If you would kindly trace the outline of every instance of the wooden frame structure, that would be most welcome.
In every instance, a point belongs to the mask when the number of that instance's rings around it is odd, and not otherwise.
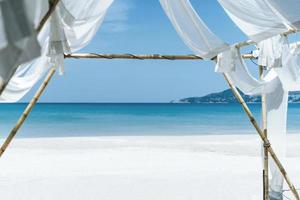
[[[269,172],[268,167],[268,157],[270,153],[270,155],[276,164],[289,187],[294,196],[296,200],[300,200],[299,194],[288,176],[286,171],[273,149],[267,137],[267,132],[266,105],[265,96],[262,96],[262,129],[258,124],[251,111],[239,92],[225,72],[223,74],[225,79],[237,100],[238,100],[253,126],[262,140],[264,147],[264,160],[263,181],[264,185],[263,192],[264,190],[263,199],[265,200],[269,200],[269,189],[268,176]],[[196,55],[166,55],[154,54],[146,55],[124,54],[107,54],[85,53],[76,53],[64,55],[65,59],[70,58],[81,59],[79,58],[100,59],[118,59],[159,60],[202,60],[202,58]],[[44,91],[46,87],[55,73],[57,66],[51,68],[37,91],[29,103],[17,122],[0,148],[0,158],[7,148],[30,113]],[[36,30],[38,34],[39,33],[55,9],[59,1],[60,0],[49,0],[49,10],[42,19],[39,24]],[[241,42],[234,45],[237,49],[241,47],[255,44],[255,42],[250,40],[246,40],[248,41]],[[245,54],[241,56],[245,59],[256,58],[251,54]],[[259,66],[259,72],[261,78],[263,74],[263,66]],[[289,30],[286,32],[282,35],[287,35],[296,31],[294,30]],[[216,57],[211,59],[215,61]]]

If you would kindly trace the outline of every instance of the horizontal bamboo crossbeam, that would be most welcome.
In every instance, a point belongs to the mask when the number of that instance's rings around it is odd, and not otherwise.
[[[199,56],[193,55],[170,55],[150,54],[146,55],[127,54],[105,54],[87,53],[72,53],[74,54],[69,54],[65,55],[65,58],[78,58],[76,59],[83,58],[103,59],[132,59],[145,60],[147,59],[152,60],[150,59],[157,60],[201,60],[203,59]]]
[[[72,58],[81,59],[85,58],[98,59],[128,59],[147,60],[203,60],[203,58],[199,56],[195,55],[171,55],[151,54],[146,55],[128,54],[106,54],[86,53],[74,53],[72,54],[67,54],[66,53],[65,58]],[[251,54],[243,54],[242,57],[246,59],[252,58],[256,58]]]

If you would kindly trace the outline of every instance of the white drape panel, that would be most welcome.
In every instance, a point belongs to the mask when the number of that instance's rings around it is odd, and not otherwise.
[[[159,0],[173,25],[185,43],[197,54],[205,58],[212,58],[217,52],[225,51],[218,55],[218,61],[216,67],[216,72],[226,73],[231,81],[244,93],[250,95],[257,95],[266,94],[267,98],[267,114],[269,137],[272,144],[280,159],[284,160],[286,126],[288,91],[284,90],[280,80],[277,75],[276,70],[272,68],[275,64],[279,66],[281,58],[283,52],[278,51],[278,47],[273,44],[278,44],[280,50],[280,44],[276,43],[276,38],[259,44],[260,50],[260,63],[269,65],[268,73],[264,76],[263,80],[258,80],[251,75],[241,55],[239,50],[234,47],[230,48],[212,33],[205,25],[192,8],[189,1],[185,0],[171,1],[173,0]],[[275,12],[273,7],[271,8],[269,3],[263,0],[238,0],[234,1],[226,0],[219,0],[219,1],[236,24],[251,38],[256,42],[283,32],[290,28],[284,19]],[[271,160],[270,165],[272,176],[270,187],[271,191],[270,195],[276,199],[282,198],[283,179],[277,167]]]
[[[39,41],[42,47],[42,56],[28,63],[21,65],[10,81],[0,97],[0,102],[15,102],[21,99],[48,70],[51,67],[58,67],[63,66],[63,53],[75,52],[86,46],[92,39],[95,35],[103,20],[107,10],[114,0],[61,0],[56,10],[49,21],[46,24],[39,36]],[[30,2],[32,0],[26,0]]]
[[[170,20],[177,32],[188,47],[193,50],[194,53],[204,58],[210,59],[229,47],[212,32],[205,24],[197,14],[193,8],[189,0],[159,0],[166,14]]]
[[[278,113],[271,113],[267,120],[271,120],[276,125],[272,127],[268,127],[274,134],[270,135],[270,140],[275,144],[272,144],[274,149],[278,154],[278,155],[284,159],[286,152],[285,153],[286,139],[285,135],[286,133],[282,131],[286,129],[286,123],[288,95],[288,91],[300,91],[300,71],[299,67],[300,51],[300,47],[296,44],[288,45],[286,38],[283,37],[281,42],[273,44],[273,46],[278,46],[279,43],[282,49],[281,66],[274,67],[274,71],[275,71],[282,85],[282,89],[277,92],[283,94],[276,97],[283,97],[283,103],[279,106],[277,110],[281,110],[280,116]],[[275,166],[274,162],[270,160],[271,174],[272,172],[271,189],[270,195],[279,200],[281,196],[280,193],[282,190],[283,182],[283,178],[280,173],[280,172]],[[278,131],[282,130],[281,135]],[[267,98],[272,98],[271,96]],[[285,118],[281,117],[284,116]]]
[[[282,67],[280,68],[276,68],[276,71],[285,89],[291,91],[300,91],[300,70],[299,66],[300,56],[300,48],[296,46],[289,48],[289,51],[285,51],[283,54],[282,63]]]
[[[249,72],[243,59],[238,48],[233,47],[229,50],[219,54],[217,59],[217,63],[215,71],[218,72],[226,73],[227,75],[234,84],[236,86],[242,91],[246,94],[251,95],[256,95],[261,93],[263,88],[264,83],[255,79]]]
[[[288,49],[283,45],[287,43],[286,38],[279,35],[273,37],[260,42],[257,46],[258,50],[258,56],[257,54],[258,60],[258,65],[260,65],[268,67],[268,69],[281,67],[282,65],[282,53]]]
[[[39,19],[44,9],[42,9],[46,4],[42,1],[34,0],[30,1],[26,0],[2,0],[0,3],[0,71],[0,92],[4,86],[5,86],[12,76],[20,64],[27,62],[39,56],[40,54],[40,47],[37,40],[35,32],[34,27]]]
[[[273,68],[281,82],[283,87],[287,91],[300,91],[300,70],[299,66],[300,56],[300,49],[299,43],[288,44],[287,38],[283,36],[276,36],[274,37],[263,41],[258,44],[259,50],[258,56],[263,57],[258,59],[259,64],[269,64],[268,67]],[[267,61],[265,62],[259,60],[261,60]]]
[[[64,54],[68,54],[70,53],[70,49],[66,36],[61,18],[61,14],[58,9],[56,10],[55,10],[51,17],[50,22],[49,44],[49,50],[47,55],[50,57],[50,63],[54,66],[58,66],[60,74],[64,74]]]
[[[239,50],[235,48],[231,48],[231,53],[224,52],[218,55],[218,62],[216,66],[216,71],[225,73],[233,83],[236,86],[244,93],[248,95],[257,95],[266,94],[267,120],[268,137],[277,155],[281,161],[285,161],[285,147],[287,110],[288,98],[288,90],[284,89],[283,85],[277,73],[278,66],[274,67],[269,69],[263,78],[263,80],[258,80],[250,74],[246,65],[242,58]],[[271,158],[270,160],[271,177],[270,186],[270,196],[275,199],[282,199],[283,178],[278,168]],[[278,52],[271,50],[276,47],[283,45],[285,43],[278,43],[278,41],[284,41],[280,38],[274,38],[269,41],[264,41],[265,44],[259,44],[260,48],[260,55],[264,55],[267,60],[275,61],[274,56],[278,56]],[[280,54],[279,61],[282,57],[282,54]],[[228,68],[227,64],[233,65]],[[224,56],[224,54],[228,54],[230,56]],[[271,63],[275,62],[268,62]]]
[[[285,23],[292,28],[299,30],[300,26],[300,12],[299,14],[300,1],[298,0],[266,0],[269,4],[272,9],[276,12],[278,16],[280,16],[283,23]]]
[[[67,0],[62,0],[58,5],[57,11],[53,14],[52,19],[50,34],[49,56],[51,57],[51,62],[56,66],[60,66],[60,73],[62,74],[64,70],[63,54],[68,54],[79,50],[88,44],[92,39],[95,35],[97,31],[103,20],[107,10],[110,6],[114,0],[104,0],[100,1],[92,0],[81,1]]]
[[[288,98],[288,91],[284,90],[279,79],[275,79],[279,81],[273,84],[276,86],[275,90],[271,93],[266,93],[267,120],[267,124],[268,138],[273,148],[281,162],[285,165],[286,151],[286,126],[287,120]],[[270,190],[269,194],[271,198],[269,199],[280,200],[283,198],[282,196],[284,179],[281,173],[273,159],[269,157],[269,163],[271,176],[270,185]]]
[[[286,31],[289,29],[294,29],[299,27],[300,15],[298,9],[300,5],[300,1],[296,0],[286,0],[288,1],[277,0],[218,0],[221,5],[229,16],[240,29],[251,39],[258,42]]]
[[[83,0],[78,1],[70,0],[63,0],[59,7],[62,19],[64,30],[72,52],[78,51],[87,45],[92,39],[95,35],[100,26],[103,21],[107,11],[113,2],[113,0],[87,0],[83,1]]]
[[[1,95],[0,98],[0,102],[15,102],[22,98],[47,71],[50,67],[50,58],[47,56],[49,40],[49,24],[48,22],[38,37],[40,43],[42,47],[42,56],[28,63],[23,64],[19,66],[19,67]]]
[[[25,3],[27,14],[29,19],[33,24],[36,29],[41,20],[44,16],[48,10],[48,1],[44,0],[23,0]]]

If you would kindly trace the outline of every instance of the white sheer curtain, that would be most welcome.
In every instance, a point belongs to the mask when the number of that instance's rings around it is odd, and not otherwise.
[[[22,98],[47,71],[50,67],[49,58],[45,55],[48,51],[49,37],[49,23],[47,23],[46,27],[41,30],[43,31],[39,34],[38,39],[42,47],[42,56],[30,62],[20,65],[19,67],[1,95],[0,98],[0,102],[15,102]]]
[[[282,63],[282,67],[278,68],[275,69],[285,89],[291,91],[300,91],[300,70],[299,66],[300,56],[300,49],[298,45],[289,45],[289,50],[284,52],[283,54]]]
[[[104,17],[113,0],[104,0],[100,1],[92,0],[79,1],[69,0],[63,0],[58,4],[58,8],[54,14],[52,18],[53,22],[51,23],[50,36],[49,55],[51,58],[51,62],[56,66],[60,66],[60,72],[63,73],[64,64],[63,60],[63,54],[66,54],[77,51],[84,47],[92,40],[104,19]]]
[[[3,92],[0,97],[0,102],[15,102],[21,99],[48,70],[51,67],[58,67],[63,66],[63,54],[80,50],[90,42],[95,35],[101,24],[108,9],[114,0],[61,0],[56,10],[49,21],[47,23],[38,37],[40,45],[42,46],[42,56],[28,63],[20,65],[18,69]],[[26,0],[30,2],[32,0]],[[36,12],[40,15],[40,12]]]
[[[95,35],[104,19],[107,11],[113,2],[113,0],[82,0],[78,1],[70,0],[64,0],[59,4],[59,8],[58,10],[60,14],[61,18],[60,19],[62,24],[62,28],[65,34],[66,40],[68,41],[71,51],[74,52],[79,50],[86,46],[92,39]]]
[[[300,1],[296,0],[255,0],[217,0],[221,5],[229,16],[240,29],[251,39],[258,42],[286,31],[289,29],[298,29],[300,24],[300,13],[297,11],[300,5]]]
[[[2,88],[6,85],[20,64],[27,62],[39,56],[40,54],[40,47],[35,32],[34,27],[39,19],[44,9],[42,8],[48,3],[44,4],[43,1],[33,0],[31,1],[27,0],[2,0],[0,3],[0,93]]]
[[[221,40],[211,31],[197,14],[193,8],[189,0],[159,0],[166,14],[170,20],[177,32],[188,47],[190,47],[194,52],[196,54],[204,58],[210,59],[215,56],[219,53],[229,48],[228,45]]]
[[[277,155],[282,162],[285,162],[286,139],[286,126],[288,102],[288,93],[291,89],[291,84],[283,82],[286,80],[292,81],[290,72],[298,66],[292,65],[291,67],[291,62],[295,62],[296,57],[293,56],[289,53],[286,39],[280,36],[276,36],[275,38],[271,38],[258,44],[259,48],[259,54],[261,57],[262,61],[268,64],[268,69],[264,75],[263,80],[258,80],[251,75],[246,65],[241,56],[239,49],[233,48],[228,52],[224,52],[218,55],[218,62],[216,66],[216,71],[226,73],[230,80],[243,92],[248,95],[257,95],[266,94],[267,120],[268,137]],[[272,159],[270,159],[271,180],[270,183],[270,198],[275,199],[282,199],[283,182],[283,178],[278,168]],[[227,53],[227,57],[223,55]],[[286,84],[290,87],[285,87]],[[288,58],[286,54],[290,55]],[[282,73],[280,76],[278,72]]]
[[[282,22],[287,24],[287,26],[292,28],[296,30],[299,30],[300,26],[300,12],[299,14],[300,1],[298,0],[266,0],[276,13],[281,18]]]
[[[262,80],[258,80],[251,75],[241,55],[240,50],[234,47],[230,48],[210,31],[201,19],[196,14],[188,0],[180,0],[176,1],[168,0],[160,0],[161,3],[170,20],[184,42],[197,54],[206,58],[210,58],[219,52],[224,51],[217,56],[216,72],[225,73],[233,83],[244,93],[250,95],[257,95],[266,94],[267,100],[267,114],[269,138],[275,151],[281,160],[285,158],[285,143],[288,91],[284,89],[280,79],[277,75],[274,65],[278,66],[282,57],[282,51],[278,50],[282,47],[281,38],[274,38],[259,44],[260,50],[259,54],[260,58],[259,62],[269,66],[269,69]],[[283,23],[282,16],[275,12],[273,6],[271,10],[269,2],[263,0],[218,0],[235,23],[252,39],[259,41],[272,36],[283,32],[290,28],[289,24]],[[270,197],[276,199],[281,199],[282,195],[283,179],[280,172],[274,162],[271,159],[270,165],[272,176]]]
[[[217,62],[215,71],[217,72],[226,73],[227,75],[234,84],[236,86],[247,95],[256,95],[261,94],[262,91],[265,83],[254,78],[249,72],[238,48],[233,47],[229,50],[219,54],[217,60]]]

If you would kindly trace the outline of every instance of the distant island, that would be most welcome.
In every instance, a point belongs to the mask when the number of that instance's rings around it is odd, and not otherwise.
[[[172,101],[175,103],[189,103],[193,104],[202,103],[238,103],[231,90],[229,89],[217,93],[213,93],[200,97],[190,97],[181,99],[177,102]],[[260,96],[252,96],[246,95],[240,91],[241,94],[244,99],[247,103],[259,103],[262,101],[261,100]],[[289,95],[289,103],[300,103],[300,92],[296,91],[298,92],[290,92]]]

